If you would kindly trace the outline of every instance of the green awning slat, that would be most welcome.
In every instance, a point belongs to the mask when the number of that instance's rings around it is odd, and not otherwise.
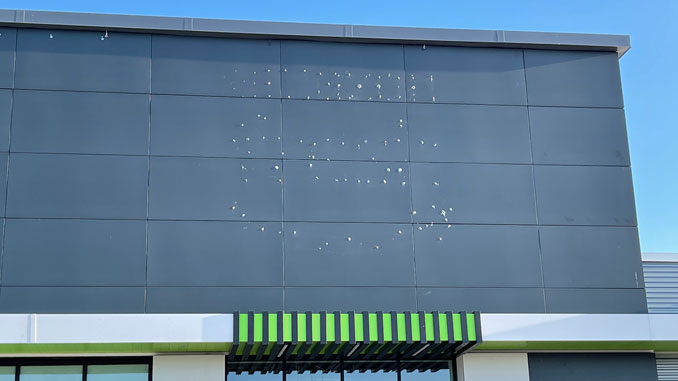
[[[372,360],[376,364],[383,362],[385,371],[394,360],[413,361],[446,361],[480,343],[481,337],[479,313],[425,312],[353,312],[345,313],[307,312],[262,312],[234,313],[234,341],[228,356],[229,364],[258,364],[264,369],[275,369],[275,363],[285,360],[301,362],[303,368],[308,361],[323,361],[327,363],[344,359],[357,360]],[[262,363],[270,364],[264,367]]]

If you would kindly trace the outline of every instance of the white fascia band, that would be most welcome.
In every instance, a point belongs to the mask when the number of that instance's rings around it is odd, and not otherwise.
[[[14,351],[31,354],[34,347],[37,354],[41,345],[50,345],[49,349],[66,352],[85,349],[87,351],[106,350],[110,353],[138,350],[144,353],[206,351],[225,351],[233,341],[233,314],[0,314],[0,353],[10,354]],[[666,314],[481,314],[482,343],[474,350],[484,351],[582,350],[678,351],[678,315]],[[172,346],[176,344],[190,344],[183,346]]]
[[[0,314],[0,344],[106,344],[129,343],[229,343],[233,341],[233,314]]]
[[[674,314],[481,314],[483,342],[478,349],[517,349],[523,347],[527,349],[612,349],[616,347],[620,350],[650,350],[665,351],[678,349],[678,315]]]

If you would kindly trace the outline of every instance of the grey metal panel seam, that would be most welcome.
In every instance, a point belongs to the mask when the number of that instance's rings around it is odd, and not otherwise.
[[[9,176],[11,144],[11,134],[14,109],[14,90],[11,90],[11,100],[10,123],[8,132],[7,157],[7,161],[6,168],[4,168],[5,174],[5,191],[4,200],[1,200],[4,208],[2,226],[2,244],[0,248],[0,285],[2,285],[2,269],[4,257],[5,238],[8,195],[7,189],[9,188]],[[15,33],[14,40],[14,49],[12,73],[12,87],[14,87],[16,77],[17,37],[18,33]]]
[[[465,222],[456,222],[452,225],[461,226],[518,226],[533,227],[537,226],[542,227],[607,227],[611,228],[618,227],[637,227],[637,225],[585,224],[570,225],[554,224],[539,224],[541,225],[522,223],[487,223]],[[94,221],[147,221],[143,218],[119,218],[97,217],[19,217],[9,216],[4,218],[8,220],[71,220]],[[332,221],[326,221],[307,220],[303,221],[294,221],[301,223],[345,224],[370,224],[401,225],[434,226],[442,226],[449,225],[452,223],[446,222],[429,222],[407,223],[396,223],[376,221],[372,222]],[[148,219],[148,221],[173,222],[231,222],[254,223],[276,223],[280,221],[265,219],[252,219],[244,221],[224,219],[171,219],[163,218],[161,219]],[[355,286],[359,288],[364,286]]]
[[[411,233],[412,247],[412,257],[413,271],[415,295],[415,309],[419,310],[418,284],[417,279],[416,252],[416,248],[414,227],[415,223],[413,215],[410,216],[412,225]],[[412,135],[410,134],[409,111],[409,107],[405,106],[405,114],[407,137],[406,145],[407,153],[407,180],[411,188],[412,180],[411,141]],[[407,64],[404,44],[402,47],[403,63],[404,74],[407,75]],[[413,193],[410,190],[409,201],[411,210],[414,211]],[[406,95],[405,104],[409,103]]]
[[[149,230],[150,226],[149,222],[150,212],[150,189],[151,167],[151,144],[152,130],[151,132],[152,124],[152,75],[153,53],[153,36],[151,36],[149,40],[150,45],[149,58],[149,81],[148,126],[147,139],[148,143],[147,148],[147,173],[146,196],[146,225],[145,268],[146,278],[145,276],[144,299],[144,312],[147,313],[148,299],[148,276],[149,242]]]
[[[629,168],[629,165],[609,165],[587,164],[530,164],[506,162],[464,161],[450,161],[412,160],[411,163],[422,164],[463,164],[493,166],[523,166],[546,167],[585,167],[608,168]],[[58,156],[62,155],[67,156],[99,156],[122,157],[148,157],[148,155],[126,154],[77,153],[65,152],[47,152],[25,151],[12,151],[11,154],[49,155]],[[254,158],[239,156],[208,156],[186,155],[150,155],[151,158],[176,158],[199,159],[221,159],[250,160],[254,161],[261,160],[267,161],[276,160],[280,161],[280,158],[270,157],[262,157]],[[335,159],[330,161],[334,162],[365,163],[404,163],[408,163],[408,161],[367,160]],[[288,162],[299,161],[304,161],[308,162],[313,160],[299,159],[285,159],[283,160]],[[22,218],[9,216],[9,218]]]
[[[470,164],[506,166],[523,166],[546,167],[593,167],[616,168],[628,168],[631,166],[624,164],[563,164],[559,163],[555,164],[548,163],[544,164],[533,164],[513,162],[477,161],[461,161],[457,160],[451,161],[429,160],[411,160],[410,163],[433,164]],[[57,156],[61,155],[66,156],[100,156],[123,157],[140,157],[144,158],[150,156],[146,154],[95,153],[63,152],[42,151],[34,150],[23,150],[19,151],[13,150],[11,154],[52,155]],[[230,159],[260,161],[283,160],[278,157],[249,157],[236,155],[228,156],[198,155],[190,155],[180,154],[176,155],[160,154],[151,154],[150,158],[177,158],[200,159]],[[324,161],[339,162],[382,163],[407,163],[407,160],[398,161],[388,160],[346,159],[333,159]],[[323,162],[323,160],[311,159],[289,159],[285,158],[284,161],[291,162]],[[1,152],[6,154],[11,152]]]
[[[25,91],[65,93],[117,94],[126,94],[130,95],[139,94],[162,96],[168,96],[198,98],[216,98],[239,99],[261,99],[286,100],[312,102],[326,102],[359,103],[378,104],[382,103],[391,104],[401,104],[406,105],[410,104],[439,105],[476,106],[511,107],[518,107],[571,109],[616,110],[623,109],[623,107],[600,106],[554,105],[533,103],[528,105],[515,103],[460,102],[438,101],[415,101],[417,102],[390,100],[392,101],[386,101],[375,99],[370,100],[350,99],[343,100],[337,99],[310,99],[293,97],[285,98],[267,98],[252,96],[220,95],[188,94],[183,94],[179,92],[156,92],[152,90],[149,92],[106,90],[82,90],[70,89],[66,90],[60,89],[20,87],[15,86],[11,87],[0,87],[0,89]],[[304,159],[295,159],[298,160],[306,160]]]
[[[540,225],[538,208],[537,191],[534,166],[534,147],[532,135],[532,128],[530,114],[530,108],[528,105],[527,110],[527,122],[529,138],[530,154],[530,160],[532,176],[532,189],[534,194],[535,221],[537,226]],[[545,284],[543,262],[543,253],[539,229],[537,229],[537,238],[539,258],[539,262],[542,286],[542,288],[544,311],[548,310],[546,306],[547,302],[545,290]],[[525,52],[523,49],[522,54],[523,71],[525,82],[526,103],[529,105],[529,92],[527,86],[527,72],[525,62]]]
[[[280,194],[281,204],[281,216],[280,216],[282,236],[282,297],[282,308],[285,312],[286,304],[286,274],[285,265],[286,261],[285,244],[285,207],[284,209],[285,201],[284,184],[282,185]],[[280,115],[280,151],[281,155],[280,166],[281,179],[284,181],[285,177],[284,142],[284,119],[283,96],[283,85],[282,76],[280,76],[280,81],[279,85],[280,89],[280,101],[279,105]],[[282,70],[282,44],[280,43],[278,47],[278,56],[279,70]]]
[[[620,57],[630,49],[630,38],[626,35],[591,34],[487,30],[453,29],[353,25],[250,21],[127,15],[15,10],[0,10],[0,25],[29,27],[164,33],[190,35],[214,35],[235,37],[297,39],[330,41],[377,42],[414,44],[427,43],[436,45],[525,48],[565,50],[583,50],[616,51]]]

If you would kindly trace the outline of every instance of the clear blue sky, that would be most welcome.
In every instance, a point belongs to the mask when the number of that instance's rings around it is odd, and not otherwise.
[[[630,34],[633,48],[620,60],[642,251],[678,251],[678,0],[487,0],[385,0],[346,0],[338,1],[316,0],[220,0],[165,0],[161,1],[119,0],[2,0],[0,8],[87,12],[282,21],[432,27]]]

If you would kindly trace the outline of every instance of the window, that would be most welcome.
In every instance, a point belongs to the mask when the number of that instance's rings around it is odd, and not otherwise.
[[[374,372],[362,372],[354,371],[356,372],[345,373],[345,381],[397,381],[397,372],[386,372],[382,371]]]
[[[287,381],[340,381],[340,373],[326,373],[318,372],[314,373],[306,372],[304,373],[292,372],[286,376]]]
[[[88,358],[74,357],[72,358],[6,358],[0,359],[0,381],[81,381],[85,379],[89,381],[151,381],[151,358],[134,357]]]
[[[149,381],[148,371],[149,373],[149,365],[143,364],[145,365],[91,365],[87,367],[87,381]]]
[[[437,371],[414,371],[410,372],[403,370],[399,380],[397,371],[379,371],[373,372],[368,370],[363,372],[357,371],[345,371],[343,381],[451,381],[451,371],[445,368]],[[307,370],[301,373],[297,371],[294,364],[288,364],[288,370],[292,371],[286,375],[286,381],[341,381],[341,372],[332,372],[324,373],[320,371],[313,373]],[[282,373],[271,373],[263,374],[259,373],[249,374],[245,372],[238,374],[232,371],[228,373],[227,381],[282,381]]]
[[[15,379],[15,373],[16,371],[14,366],[0,366],[0,381],[14,381]]]
[[[237,374],[234,372],[229,372],[228,377],[228,381],[281,381],[282,379],[281,374],[268,373],[266,374],[257,373],[251,374],[245,373]]]
[[[82,381],[83,366],[80,365],[76,366],[24,366],[20,367],[20,381]]]

